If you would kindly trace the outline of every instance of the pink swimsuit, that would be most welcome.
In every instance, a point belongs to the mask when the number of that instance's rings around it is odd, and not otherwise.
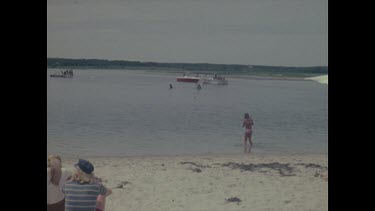
[[[250,136],[252,132],[252,128],[253,122],[251,119],[245,119],[243,123],[243,125],[244,125],[246,129],[245,130],[245,136]]]

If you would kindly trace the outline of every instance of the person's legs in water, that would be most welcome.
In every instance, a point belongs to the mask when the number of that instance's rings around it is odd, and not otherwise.
[[[251,141],[251,131],[246,131],[245,134],[245,138],[244,143],[245,141],[244,146],[244,152],[250,153],[251,149],[251,147],[253,144]],[[249,140],[249,147],[247,147],[247,140]]]
[[[247,133],[245,133],[244,138],[244,153],[248,152],[247,151]]]
[[[249,137],[249,148],[248,153],[252,152],[251,151],[252,145],[253,147],[252,138],[252,133],[250,133],[248,137]]]

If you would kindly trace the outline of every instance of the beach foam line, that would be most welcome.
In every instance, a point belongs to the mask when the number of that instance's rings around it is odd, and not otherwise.
[[[328,86],[328,75],[321,75],[323,76],[319,76],[306,78],[304,79],[311,80],[324,84],[327,84]]]

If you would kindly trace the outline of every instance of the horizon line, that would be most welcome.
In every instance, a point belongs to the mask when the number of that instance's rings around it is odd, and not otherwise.
[[[220,65],[235,65],[254,66],[261,66],[280,67],[295,67],[299,68],[308,67],[328,67],[328,65],[324,65],[306,66],[291,66],[273,65],[263,65],[245,64],[232,64],[214,63],[208,63],[200,62],[196,63],[190,62],[163,62],[145,61],[128,60],[114,59],[105,59],[99,58],[101,59],[95,58],[72,58],[54,57],[47,57],[47,59],[62,59],[81,60],[98,60],[117,61],[138,62],[143,63],[155,63],[164,64],[162,63],[169,64],[201,64]]]

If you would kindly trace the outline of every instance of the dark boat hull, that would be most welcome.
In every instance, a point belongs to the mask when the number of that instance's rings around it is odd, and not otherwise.
[[[197,78],[193,78],[183,77],[179,77],[181,78],[177,78],[177,82],[183,82],[196,83],[201,79]]]
[[[67,78],[71,78],[74,76],[70,75],[50,75],[50,77],[54,77]]]

